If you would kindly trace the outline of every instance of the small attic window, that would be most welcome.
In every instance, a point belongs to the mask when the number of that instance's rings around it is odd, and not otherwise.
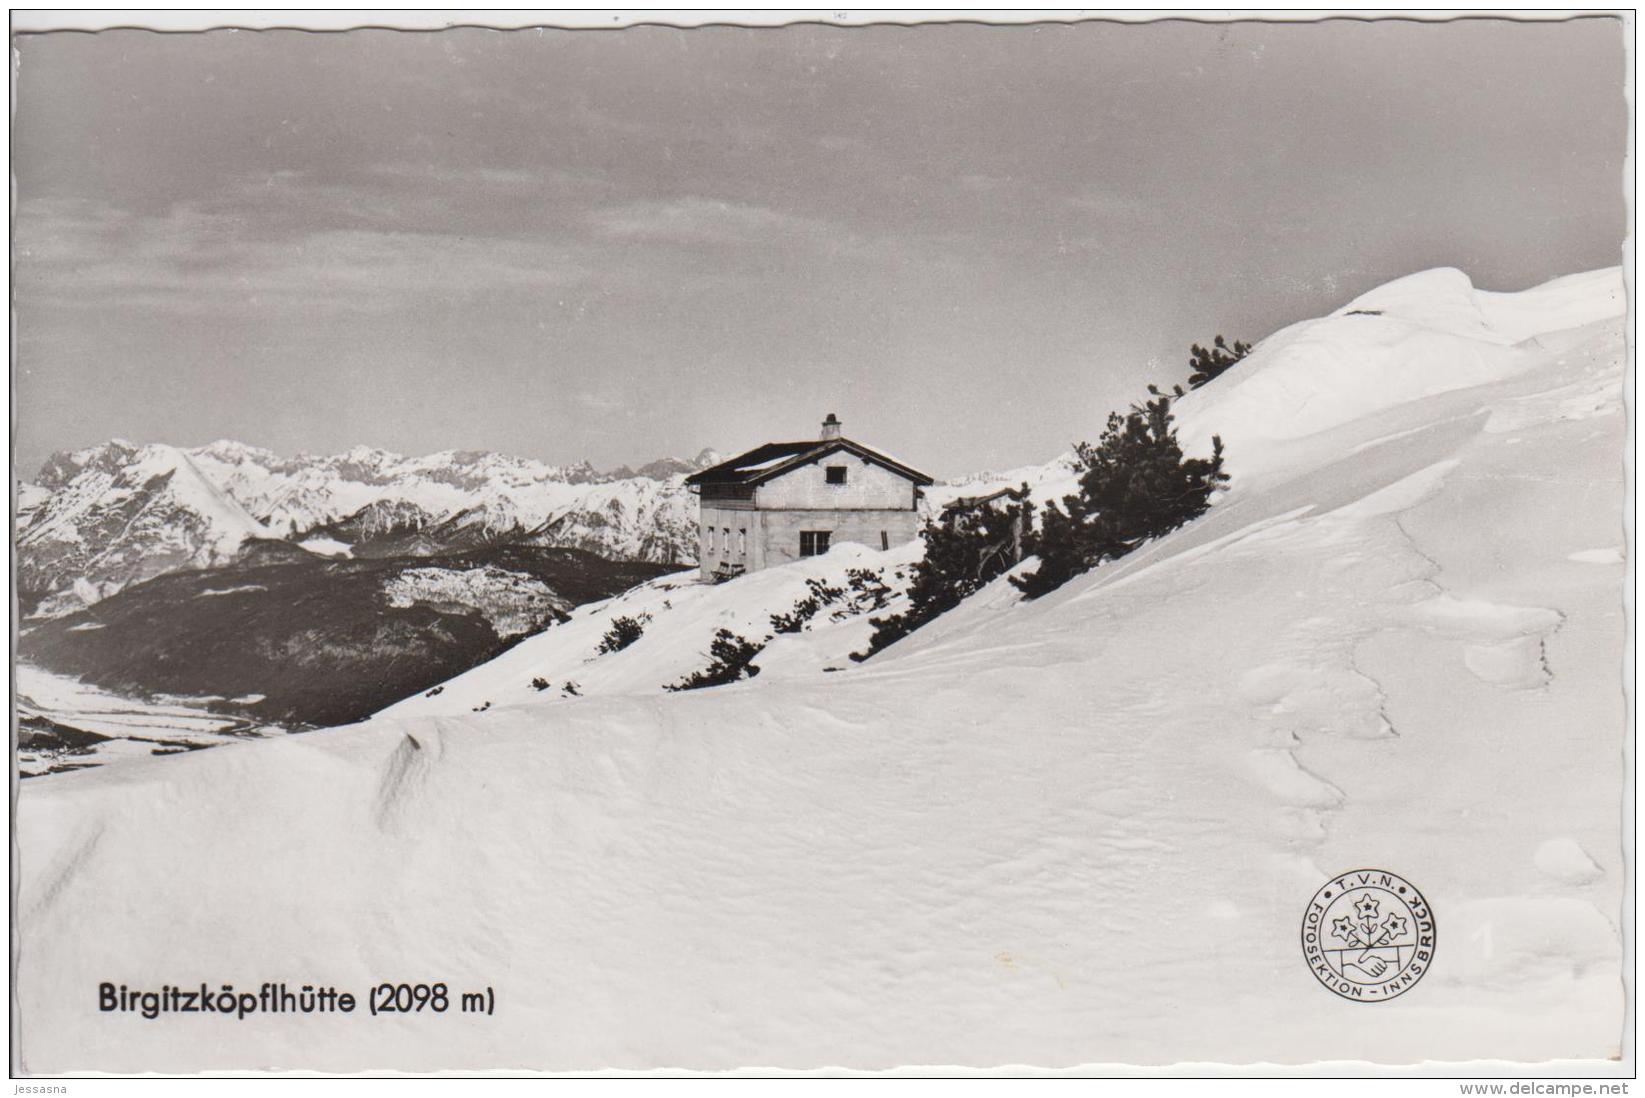
[[[847,483],[847,467],[843,466],[826,466],[826,483],[832,485],[842,485]]]

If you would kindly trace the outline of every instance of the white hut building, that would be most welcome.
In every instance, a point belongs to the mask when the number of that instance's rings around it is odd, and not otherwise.
[[[718,580],[825,552],[836,541],[855,541],[881,550],[910,541],[918,535],[920,489],[933,483],[932,478],[858,442],[842,437],[842,424],[831,412],[823,422],[821,436],[815,440],[767,443],[686,478],[700,499],[699,558],[704,579]]]

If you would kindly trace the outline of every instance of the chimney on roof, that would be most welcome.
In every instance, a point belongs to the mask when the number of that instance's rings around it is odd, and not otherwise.
[[[821,440],[840,439],[843,425],[834,413],[830,412],[822,423]]]

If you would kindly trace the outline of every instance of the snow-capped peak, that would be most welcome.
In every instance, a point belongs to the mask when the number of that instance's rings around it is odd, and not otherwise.
[[[209,566],[228,562],[248,539],[273,537],[270,530],[202,472],[186,452],[170,445],[153,444],[134,450],[109,444],[34,508],[18,537],[20,588],[37,593],[68,589],[83,581],[101,595],[176,568]]]

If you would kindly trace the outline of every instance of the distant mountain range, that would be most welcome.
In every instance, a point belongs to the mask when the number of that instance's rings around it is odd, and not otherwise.
[[[565,467],[484,451],[449,451],[416,458],[361,446],[338,455],[285,457],[227,439],[194,449],[113,441],[88,449],[54,454],[33,482],[17,486],[18,590],[25,613],[51,618],[78,610],[130,585],[177,570],[274,563],[316,556],[390,557],[427,556],[505,544],[583,549],[611,559],[688,564],[695,560],[695,508],[683,476],[721,460],[711,449],[691,459],[665,458],[639,467],[600,472],[585,462]]]

